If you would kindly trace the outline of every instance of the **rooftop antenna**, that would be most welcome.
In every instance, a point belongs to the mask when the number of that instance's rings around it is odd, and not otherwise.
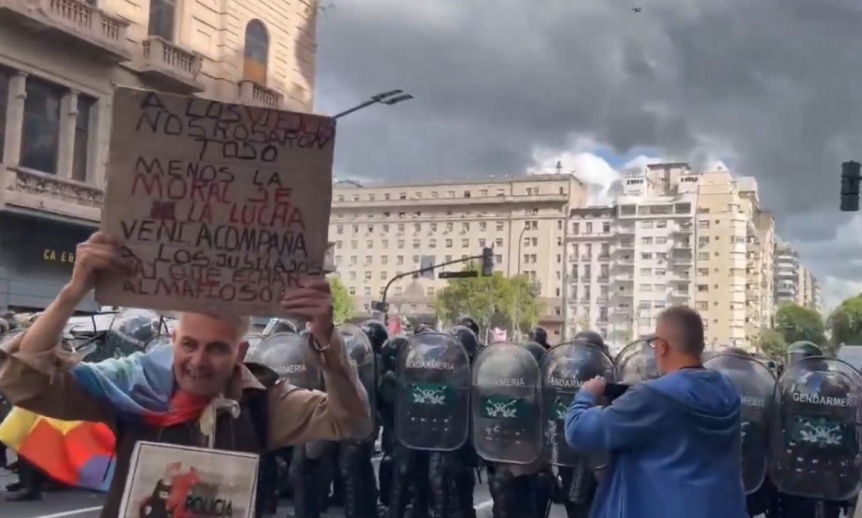
[[[561,174],[562,172],[563,165],[562,165],[561,161],[558,160],[555,166],[556,172],[557,174]]]

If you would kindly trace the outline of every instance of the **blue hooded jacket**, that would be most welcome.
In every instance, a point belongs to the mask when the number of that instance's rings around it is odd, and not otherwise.
[[[584,390],[577,394],[566,418],[565,429],[566,440],[574,449],[585,452],[608,452],[612,456],[608,476],[599,486],[589,518],[747,518],[746,499],[741,476],[740,396],[730,381],[718,372],[702,369],[686,369],[634,386],[607,408],[596,407],[596,397]]]

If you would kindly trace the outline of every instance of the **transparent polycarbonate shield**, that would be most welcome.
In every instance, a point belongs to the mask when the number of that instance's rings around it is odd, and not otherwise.
[[[348,359],[356,370],[359,379],[366,391],[369,404],[372,409],[376,409],[377,381],[377,373],[376,356],[369,338],[361,328],[352,324],[343,324],[336,327],[342,338]],[[376,416],[376,412],[372,412],[372,416]]]
[[[298,333],[299,327],[291,320],[280,318],[271,318],[260,335],[266,337],[278,333]]]
[[[173,347],[173,342],[171,336],[165,334],[161,334],[148,341],[144,348],[145,352],[150,352],[157,349],[167,347]]]
[[[604,458],[588,458],[584,455],[573,450],[566,442],[564,431],[565,419],[574,398],[583,383],[597,376],[603,376],[609,381],[614,381],[614,365],[609,356],[600,348],[583,341],[576,341],[560,344],[550,349],[543,357],[540,365],[542,409],[542,456],[546,461],[558,466],[576,466],[586,461],[596,466],[604,464]]]
[[[810,498],[841,501],[853,498],[862,488],[862,458],[860,446],[860,396],[862,392],[862,375],[852,366],[840,360],[823,357],[807,357],[786,366],[786,370],[778,381],[774,394],[774,401],[770,410],[768,474],[779,491],[787,494]]]
[[[760,488],[765,478],[767,469],[769,409],[776,383],[775,377],[765,365],[753,358],[731,353],[724,353],[714,357],[703,364],[706,368],[720,372],[726,376],[736,387],[741,397],[741,450],[742,476],[745,489],[748,494],[752,494]]]
[[[136,352],[144,351],[148,342],[162,333],[164,329],[161,316],[153,311],[144,309],[128,308],[115,313],[108,329],[100,339],[94,342],[98,344],[97,348],[86,355],[86,361],[95,363],[106,359],[126,357]]]
[[[262,339],[256,347],[248,352],[246,356],[246,362],[259,364],[267,367],[275,372],[289,383],[298,387],[309,389],[321,389],[323,380],[318,359],[314,357],[315,353],[312,349],[307,338],[293,333],[277,333]]]
[[[447,334],[429,332],[412,336],[399,350],[396,367],[399,388],[396,398],[395,436],[401,444],[411,449],[430,451],[452,451],[462,446],[468,438],[470,415],[470,392],[471,376],[469,359],[466,351],[457,339]]]
[[[614,361],[616,370],[616,379],[621,383],[632,385],[661,377],[657,367],[653,348],[647,340],[640,339],[629,344],[622,349]]]
[[[473,421],[472,432],[473,444],[478,454],[487,461],[520,464],[531,464],[539,458],[541,450],[541,427],[539,366],[532,352],[523,346],[510,343],[498,342],[482,349],[475,358],[472,369],[472,413]]]
[[[244,336],[244,340],[248,343],[248,347],[247,354],[258,346],[261,341],[262,341],[263,337],[262,335],[254,333],[250,333]]]

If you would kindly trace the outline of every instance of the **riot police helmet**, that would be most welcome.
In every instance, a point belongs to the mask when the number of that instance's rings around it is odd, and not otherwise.
[[[463,326],[469,328],[477,337],[480,333],[480,328],[477,320],[471,316],[467,315],[459,317],[456,326]]]
[[[287,319],[279,318],[273,318],[268,323],[262,333],[263,336],[269,336],[278,333],[290,333],[297,334],[299,330],[296,324]]]
[[[786,362],[788,365],[805,358],[824,355],[823,350],[817,345],[809,341],[797,341],[788,346],[786,354]]]
[[[574,338],[575,340],[587,342],[589,344],[600,348],[605,349],[606,347],[604,340],[600,334],[594,331],[588,330],[584,330],[576,334]]]
[[[585,330],[575,334],[574,340],[584,342],[603,351],[610,356],[609,348],[600,334],[594,331],[589,330]]]
[[[381,360],[382,366],[385,371],[394,371],[396,368],[398,355],[401,348],[408,342],[408,338],[402,335],[391,337],[381,346]]]
[[[545,348],[549,348],[547,331],[545,328],[538,326],[530,331],[529,336],[530,341],[537,343]]]
[[[478,352],[480,346],[478,338],[473,330],[467,326],[459,325],[450,329],[449,333],[458,339],[471,358]]]
[[[360,326],[368,337],[375,352],[380,353],[381,349],[386,341],[389,339],[389,334],[385,326],[382,322],[375,320],[365,320]]]
[[[533,355],[538,363],[540,363],[541,359],[547,351],[545,347],[538,343],[534,341],[529,341],[524,344],[524,347],[530,351]]]
[[[434,328],[426,324],[419,324],[416,328],[414,334],[417,334],[432,333],[436,332]]]

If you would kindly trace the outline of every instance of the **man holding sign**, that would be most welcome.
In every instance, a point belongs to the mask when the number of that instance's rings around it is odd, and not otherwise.
[[[245,353],[243,339],[249,323],[249,318],[217,313],[183,313],[173,336],[173,346],[95,364],[77,363],[58,347],[57,340],[77,306],[94,287],[98,277],[125,273],[131,268],[115,239],[100,231],[78,246],[72,278],[51,305],[27,331],[0,346],[0,390],[15,405],[47,417],[69,421],[105,422],[116,434],[114,477],[101,516],[111,518],[127,515],[120,508],[127,477],[138,468],[131,460],[138,441],[208,448],[222,451],[256,453],[317,440],[335,441],[352,437],[367,437],[371,426],[367,397],[344,352],[343,344],[333,325],[333,301],[327,282],[321,277],[300,278],[297,286],[287,291],[279,302],[284,313],[309,322],[310,344],[321,364],[328,393],[312,391],[260,379],[241,363]],[[254,401],[263,402],[265,425],[255,421]],[[220,496],[200,505],[232,505],[230,500]],[[109,460],[83,469],[101,469],[109,475]]]

